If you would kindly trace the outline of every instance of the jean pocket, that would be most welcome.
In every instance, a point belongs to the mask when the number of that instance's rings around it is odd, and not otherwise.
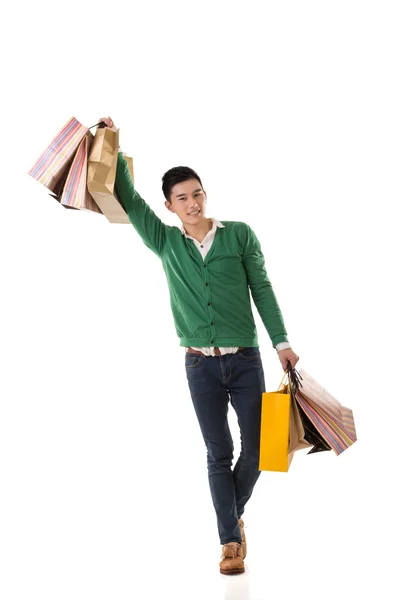
[[[260,352],[259,347],[247,347],[240,350],[236,353],[245,359],[250,360],[260,358]]]
[[[185,358],[185,368],[192,369],[193,369],[199,366],[202,360],[202,356],[200,355],[196,355],[188,353],[186,353]]]

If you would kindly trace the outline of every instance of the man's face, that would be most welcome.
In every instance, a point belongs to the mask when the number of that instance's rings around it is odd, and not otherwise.
[[[171,191],[170,202],[165,201],[165,206],[179,217],[183,224],[193,225],[205,218],[204,211],[207,197],[198,180],[191,179],[175,185]],[[193,212],[198,211],[193,214],[188,214]]]

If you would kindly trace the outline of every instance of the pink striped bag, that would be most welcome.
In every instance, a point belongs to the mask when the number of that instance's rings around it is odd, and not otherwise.
[[[352,410],[341,405],[339,401],[332,396],[327,390],[302,369],[299,370],[300,380],[295,393],[295,399],[300,407],[308,417],[318,432],[334,452],[337,456],[354,443],[357,439],[353,415]]]
[[[54,138],[35,163],[27,173],[57,195],[60,196],[61,188],[61,183],[64,183],[70,166],[76,151],[85,135],[87,135],[89,129],[80,123],[76,118],[72,117]]]
[[[82,210],[88,210],[103,214],[93,198],[89,193],[87,186],[88,155],[94,136],[89,132],[81,141],[75,154],[64,185],[61,197],[54,196],[64,207]]]

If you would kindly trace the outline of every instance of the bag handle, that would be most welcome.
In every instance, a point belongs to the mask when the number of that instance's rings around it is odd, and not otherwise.
[[[90,127],[87,129],[91,129],[95,127],[104,128],[106,127],[106,124],[102,121],[98,123],[97,124]]]
[[[289,368],[292,369],[290,361],[288,359],[287,363],[287,367],[284,372],[284,374],[282,378],[281,382],[278,389],[282,386],[283,381],[286,375],[288,376],[288,384],[290,387],[290,379],[289,372],[290,374]]]
[[[284,378],[287,376],[288,376],[288,375],[287,371],[285,371],[282,379],[280,384],[278,388],[278,390],[280,389],[283,383]],[[290,383],[289,380],[289,376],[288,379],[288,384]]]
[[[289,387],[290,385],[293,389],[294,393],[296,393],[298,389],[298,387],[303,385],[299,381],[303,379],[301,375],[297,371],[294,367],[292,367],[291,363],[288,359],[287,366],[287,368],[284,374],[288,373],[289,383]]]

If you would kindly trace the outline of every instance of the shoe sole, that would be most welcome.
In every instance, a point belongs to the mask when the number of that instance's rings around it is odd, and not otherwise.
[[[245,571],[244,567],[243,569],[239,569],[227,571],[223,570],[220,569],[220,573],[226,575],[230,575],[241,574],[245,572]]]

